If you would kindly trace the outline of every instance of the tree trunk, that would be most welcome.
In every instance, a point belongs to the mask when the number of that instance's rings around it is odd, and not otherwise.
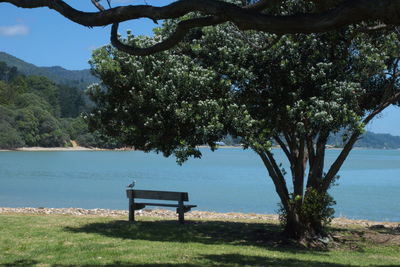
[[[290,162],[292,171],[293,189],[293,194],[291,197],[290,203],[284,212],[285,216],[284,226],[286,235],[290,238],[298,240],[307,244],[315,242],[326,236],[323,226],[325,220],[332,215],[330,212],[330,206],[333,202],[326,190],[321,190],[321,186],[324,166],[325,145],[328,137],[328,133],[324,132],[319,135],[315,149],[313,147],[311,139],[308,145],[306,139],[300,141],[298,146],[289,150],[296,152],[292,156],[293,160]],[[309,166],[308,180],[306,184],[306,188],[304,188],[305,168],[308,160]]]
[[[326,194],[318,190],[321,186],[322,177],[313,177],[321,174],[319,170],[322,170],[324,162],[321,151],[326,148],[322,139],[321,144],[314,156],[318,155],[322,160],[313,159],[313,163],[309,168],[314,170],[314,175],[312,175],[313,182],[304,189],[305,168],[308,157],[308,149],[304,140],[296,147],[285,148],[286,155],[289,156],[292,173],[293,189],[293,193],[289,194],[284,175],[275,160],[273,154],[269,151],[256,151],[262,159],[275,186],[276,191],[281,199],[281,210],[282,222],[284,226],[284,232],[287,237],[291,239],[297,240],[308,246],[311,243],[315,243],[319,238],[327,236],[323,230],[324,216],[325,206],[319,203],[331,203],[328,201],[319,201],[327,199],[323,197],[321,199],[318,194]],[[285,145],[282,141],[280,145]]]
[[[314,219],[313,217],[305,216],[298,208],[294,208],[289,211],[285,211],[287,212],[285,220],[284,231],[285,235],[289,238],[294,239],[307,244],[317,241],[326,236],[321,219]]]
[[[306,228],[306,227],[302,222],[300,218],[299,214],[297,214],[296,210],[292,210],[288,211],[285,212],[287,212],[285,220],[285,225],[284,232],[287,236],[287,237],[298,240],[303,238],[305,234]]]

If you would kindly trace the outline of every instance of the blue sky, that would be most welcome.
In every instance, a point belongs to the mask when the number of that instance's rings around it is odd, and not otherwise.
[[[0,50],[10,54],[30,63],[40,66],[53,66],[58,65],[71,70],[89,68],[88,61],[91,56],[92,50],[101,46],[109,43],[109,38],[110,26],[90,29],[89,28],[73,23],[54,11],[44,8],[27,10],[29,9],[16,8],[10,4],[0,3]],[[389,133],[395,135],[400,135],[400,108],[390,107],[378,118],[373,121],[367,126],[367,130],[379,133]],[[134,22],[124,23],[120,26],[120,32],[124,33],[127,29],[131,29],[135,35],[141,34],[148,35],[152,33],[152,29],[155,25],[151,20],[142,20]],[[86,11],[97,11],[88,0],[74,0],[67,2],[74,7]],[[147,0],[146,3],[156,5],[163,5],[172,1],[170,0]],[[129,0],[113,0],[114,5],[132,3],[133,1]],[[145,4],[144,0],[134,1],[134,4]]]
[[[91,55],[93,49],[109,43],[109,37],[110,27],[89,28],[73,23],[54,11],[46,8],[34,9],[27,9],[17,8],[10,4],[0,3],[0,51],[4,51],[35,65],[44,66],[49,66],[60,65],[67,69],[80,69],[89,68],[88,61]],[[154,23],[150,20],[145,19],[132,23],[123,23],[120,28],[120,32],[123,33],[128,29],[132,29],[134,34],[151,34]],[[92,12],[96,10],[89,0],[75,0],[73,1],[66,1],[72,6],[81,10]],[[129,2],[129,0],[112,0],[114,4],[125,2]],[[156,2],[161,3],[166,3],[170,1],[150,1],[148,3]]]

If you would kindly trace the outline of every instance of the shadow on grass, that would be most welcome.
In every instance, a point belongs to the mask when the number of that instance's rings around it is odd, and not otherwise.
[[[327,267],[342,267],[346,266],[353,267],[356,265],[340,264],[308,260],[288,259],[280,259],[261,256],[249,256],[238,254],[223,254],[221,255],[204,255],[200,258],[207,261],[206,266],[219,266],[223,267],[238,266],[244,266],[262,267],[269,266],[276,267],[280,266],[289,267],[293,266],[300,267],[318,267],[322,266]],[[50,265],[46,264],[46,266],[57,267],[71,267],[75,266],[88,267],[136,267],[140,266],[147,267],[191,267],[204,266],[204,262],[201,264],[194,264],[182,263],[172,264],[160,263],[138,264],[127,262],[116,261],[106,264],[84,264],[74,265],[56,264]],[[41,263],[28,260],[20,260],[10,263],[4,264],[0,264],[1,267],[22,266],[35,266]],[[382,267],[396,266],[397,265],[378,265]]]
[[[1,267],[18,267],[33,266],[39,264],[39,262],[33,260],[29,260],[21,259],[23,260],[18,260],[13,262],[0,264]]]
[[[356,248],[358,243],[366,241],[371,242],[375,244],[400,245],[400,227],[383,227],[375,228],[369,227],[371,228],[357,229],[335,228],[330,228],[329,230],[334,236],[334,238],[337,243],[344,244],[351,248]],[[360,247],[356,250],[360,251]]]
[[[299,246],[291,240],[284,237],[281,233],[281,227],[275,224],[215,221],[197,221],[193,220],[189,221],[183,225],[179,225],[176,221],[154,221],[150,222],[142,221],[131,223],[124,221],[114,221],[103,223],[92,223],[79,227],[66,227],[64,230],[75,233],[91,233],[98,234],[114,238],[168,242],[192,242],[206,244],[223,244],[247,246],[257,246],[267,248],[270,250],[282,251],[294,253],[311,253],[315,254],[324,252],[323,251],[306,249]]]
[[[400,225],[396,227],[387,227],[379,229],[371,229],[379,233],[384,234],[389,234],[394,236],[396,235],[400,235]]]
[[[208,255],[204,256],[214,264],[218,266],[261,266],[285,266],[308,267],[322,267],[320,266],[329,267],[340,267],[347,266],[351,267],[355,265],[344,264],[346,265],[341,264],[325,262],[315,261],[310,260],[288,259],[284,259],[274,258],[259,256],[251,256],[236,254],[224,254],[220,255]]]

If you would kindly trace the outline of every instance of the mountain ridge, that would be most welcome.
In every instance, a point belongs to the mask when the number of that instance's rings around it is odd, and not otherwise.
[[[46,77],[55,83],[64,85],[77,87],[83,90],[91,83],[98,82],[98,78],[92,75],[89,69],[79,70],[68,70],[60,66],[42,67],[37,66],[31,63],[26,62],[20,59],[5,52],[0,51],[0,61],[5,62],[8,66],[12,67],[16,67],[18,71],[26,75],[46,76]]]

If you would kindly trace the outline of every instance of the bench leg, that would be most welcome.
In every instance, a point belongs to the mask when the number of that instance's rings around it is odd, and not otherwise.
[[[135,211],[134,208],[134,200],[135,199],[131,198],[129,200],[129,222],[133,222],[135,221],[134,212]]]
[[[177,210],[179,218],[179,222],[180,224],[184,224],[184,212],[183,208],[178,208]]]
[[[184,213],[185,213],[184,209],[183,200],[180,200],[179,203],[179,208],[178,206],[177,211],[179,215],[179,222],[180,224],[184,224]]]

